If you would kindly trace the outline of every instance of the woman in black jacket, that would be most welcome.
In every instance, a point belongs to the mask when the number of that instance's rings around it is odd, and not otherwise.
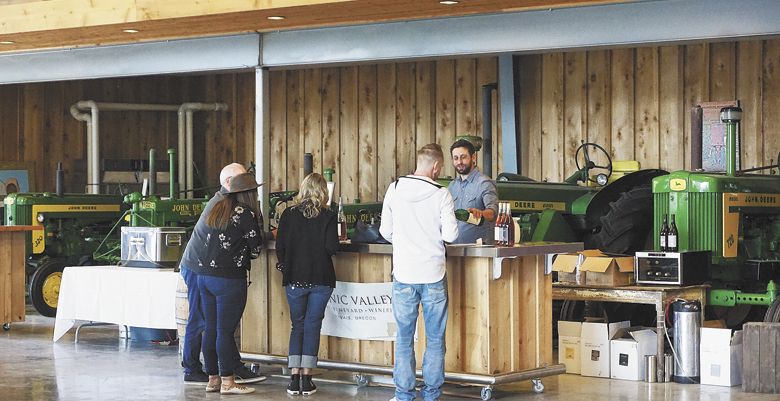
[[[263,239],[261,232],[256,189],[259,185],[252,174],[246,173],[232,177],[228,189],[222,192],[226,195],[214,204],[205,217],[206,231],[205,238],[199,243],[191,242],[187,245],[202,247],[205,251],[203,255],[198,257],[197,265],[189,267],[197,276],[201,305],[206,323],[202,345],[206,372],[210,378],[205,391],[226,394],[250,394],[254,389],[236,384],[234,376],[235,356],[239,354],[234,336],[246,304],[247,294],[247,274],[251,261],[259,254]]]
[[[282,283],[286,290],[292,325],[289,344],[288,365],[292,373],[287,392],[292,395],[310,395],[317,391],[311,379],[311,369],[316,367],[319,348],[321,326],[326,306],[335,285],[335,273],[331,257],[337,252],[339,245],[336,214],[329,210],[327,204],[328,196],[326,182],[320,174],[312,173],[303,180],[296,205],[285,210],[281,216],[277,233],[276,251],[279,263],[277,267],[284,273]]]

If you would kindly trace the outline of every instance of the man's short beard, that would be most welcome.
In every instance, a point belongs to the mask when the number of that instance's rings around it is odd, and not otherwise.
[[[468,175],[471,171],[473,167],[472,165],[467,165],[465,166],[464,167],[464,171],[462,172],[458,171],[458,173],[464,175]]]

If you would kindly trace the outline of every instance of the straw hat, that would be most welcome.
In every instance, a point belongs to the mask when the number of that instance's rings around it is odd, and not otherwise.
[[[264,184],[256,182],[254,175],[250,173],[244,173],[242,174],[236,175],[231,178],[229,184],[229,189],[223,187],[221,192],[225,194],[243,192],[253,190]]]

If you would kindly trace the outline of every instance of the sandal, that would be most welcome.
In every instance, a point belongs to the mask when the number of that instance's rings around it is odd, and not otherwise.
[[[221,387],[221,380],[222,379],[217,376],[216,383],[212,384],[211,381],[211,377],[209,377],[209,381],[206,385],[205,390],[207,393],[211,393],[220,391]]]
[[[221,386],[220,390],[220,394],[246,394],[253,393],[256,389],[236,384],[230,387]]]

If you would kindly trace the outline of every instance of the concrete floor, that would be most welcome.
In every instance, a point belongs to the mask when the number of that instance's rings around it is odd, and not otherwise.
[[[254,386],[258,390],[253,394],[242,396],[223,396],[205,393],[202,387],[183,384],[175,346],[164,346],[123,341],[118,339],[116,326],[93,327],[82,331],[78,345],[73,343],[74,336],[72,331],[55,344],[51,342],[54,319],[41,317],[29,308],[26,322],[13,324],[10,331],[0,333],[0,400],[18,401],[31,400],[212,400],[220,399],[293,400],[301,398],[289,396],[285,393],[286,380],[282,377],[272,377],[267,381]],[[733,400],[779,400],[777,395],[754,394],[742,393],[739,386],[731,388],[708,386],[634,382],[583,377],[576,375],[562,375],[543,379],[546,388],[543,394],[533,393],[529,382],[499,387],[493,395],[499,400],[593,400],[612,399],[628,401],[645,400],[703,400],[710,401]],[[319,393],[304,399],[327,401],[345,400],[386,401],[393,396],[392,388],[373,386],[360,389],[351,384],[319,382]],[[479,399],[479,388],[448,385],[442,401]],[[262,367],[265,374],[281,374],[280,368]],[[333,375],[321,371],[318,377],[325,378]]]

